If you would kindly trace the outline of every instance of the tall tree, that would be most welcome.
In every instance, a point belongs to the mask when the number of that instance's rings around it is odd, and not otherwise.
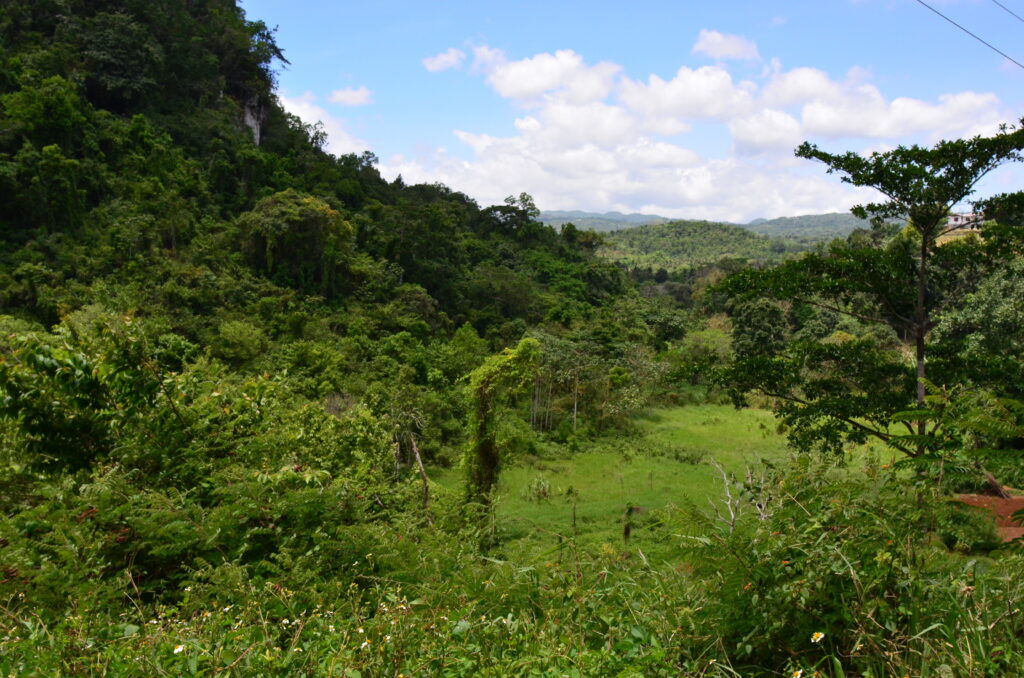
[[[852,208],[856,216],[870,219],[880,232],[887,221],[902,220],[906,225],[901,234],[879,247],[867,240],[834,243],[826,253],[812,254],[767,271],[745,271],[728,279],[722,286],[728,292],[749,298],[763,297],[802,302],[846,314],[866,325],[888,325],[913,353],[913,372],[905,375],[900,351],[886,351],[874,334],[848,340],[798,341],[780,353],[740,355],[727,376],[738,399],[751,388],[778,398],[778,407],[798,445],[839,449],[843,441],[877,436],[913,456],[922,456],[927,450],[926,384],[932,376],[928,371],[929,335],[937,321],[937,313],[965,295],[972,269],[979,265],[970,244],[956,243],[940,246],[940,239],[954,228],[946,224],[951,210],[971,197],[980,179],[1003,163],[1022,160],[1024,129],[1005,127],[993,136],[940,142],[928,149],[916,145],[864,156],[853,152],[832,155],[807,142],[796,149],[796,156],[825,162],[829,173],[839,174],[844,182],[877,190],[884,200]],[[922,414],[907,424],[911,436],[892,435],[888,427],[893,414],[911,408]]]

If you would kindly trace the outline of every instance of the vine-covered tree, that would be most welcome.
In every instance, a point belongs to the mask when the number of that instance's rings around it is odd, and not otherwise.
[[[540,359],[540,343],[535,339],[527,338],[520,341],[515,349],[506,349],[503,353],[491,357],[470,375],[470,388],[473,401],[471,424],[472,428],[470,444],[465,462],[467,474],[467,499],[484,505],[488,504],[491,491],[497,483],[501,462],[501,456],[497,441],[498,408],[502,400],[520,394],[532,383],[533,374]]]

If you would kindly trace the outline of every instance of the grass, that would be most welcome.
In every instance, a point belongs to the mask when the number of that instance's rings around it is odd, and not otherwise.
[[[505,556],[519,560],[543,560],[572,542],[576,548],[592,552],[623,546],[627,506],[635,507],[630,517],[630,551],[659,561],[676,552],[677,538],[660,529],[659,513],[667,507],[691,505],[703,510],[723,493],[723,481],[714,461],[731,473],[740,474],[764,460],[782,459],[788,452],[785,437],[777,433],[773,416],[764,410],[739,410],[723,405],[704,405],[651,411],[639,421],[635,435],[583,443],[577,453],[520,459],[502,472],[497,503],[497,524]]]

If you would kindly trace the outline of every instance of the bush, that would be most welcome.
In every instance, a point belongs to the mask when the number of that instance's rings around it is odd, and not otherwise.
[[[708,622],[737,666],[782,672],[826,669],[838,676],[841,669],[875,676],[910,673],[945,662],[954,675],[1005,675],[1024,658],[1010,628],[996,630],[988,621],[997,609],[1011,609],[1020,604],[1020,591],[1007,567],[982,573],[976,561],[966,561],[936,545],[926,529],[936,520],[958,545],[992,547],[991,531],[968,514],[949,507],[942,498],[919,488],[916,498],[898,473],[869,467],[863,472],[841,469],[825,461],[801,457],[791,467],[735,488],[732,508],[741,515],[734,523],[697,516],[705,531],[696,538],[691,561],[697,573],[715,593],[707,603]]]
[[[233,365],[240,365],[254,359],[266,349],[267,342],[262,330],[248,322],[235,320],[223,322],[219,325],[217,335],[211,343],[213,355]]]

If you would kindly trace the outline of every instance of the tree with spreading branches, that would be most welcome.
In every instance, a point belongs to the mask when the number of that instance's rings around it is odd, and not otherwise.
[[[909,146],[865,156],[857,153],[831,154],[806,141],[796,151],[796,156],[822,162],[846,183],[875,189],[883,200],[853,208],[854,215],[870,219],[877,234],[886,234],[894,221],[903,225],[895,236],[835,241],[826,251],[810,254],[769,270],[746,270],[726,280],[720,288],[736,297],[739,308],[744,300],[768,299],[789,310],[798,307],[846,317],[860,332],[837,332],[818,339],[800,335],[782,348],[740,353],[723,376],[738,403],[752,391],[770,396],[793,441],[799,448],[841,450],[844,443],[878,438],[914,458],[926,455],[939,420],[927,414],[928,383],[941,384],[957,372],[951,364],[929,364],[932,331],[944,311],[960,303],[997,258],[986,240],[986,227],[979,228],[980,238],[946,238],[957,228],[947,220],[952,210],[972,198],[980,180],[1002,164],[1022,160],[1024,129],[1006,126],[993,136],[939,142],[932,147]],[[906,427],[903,434],[892,430],[894,417]]]

